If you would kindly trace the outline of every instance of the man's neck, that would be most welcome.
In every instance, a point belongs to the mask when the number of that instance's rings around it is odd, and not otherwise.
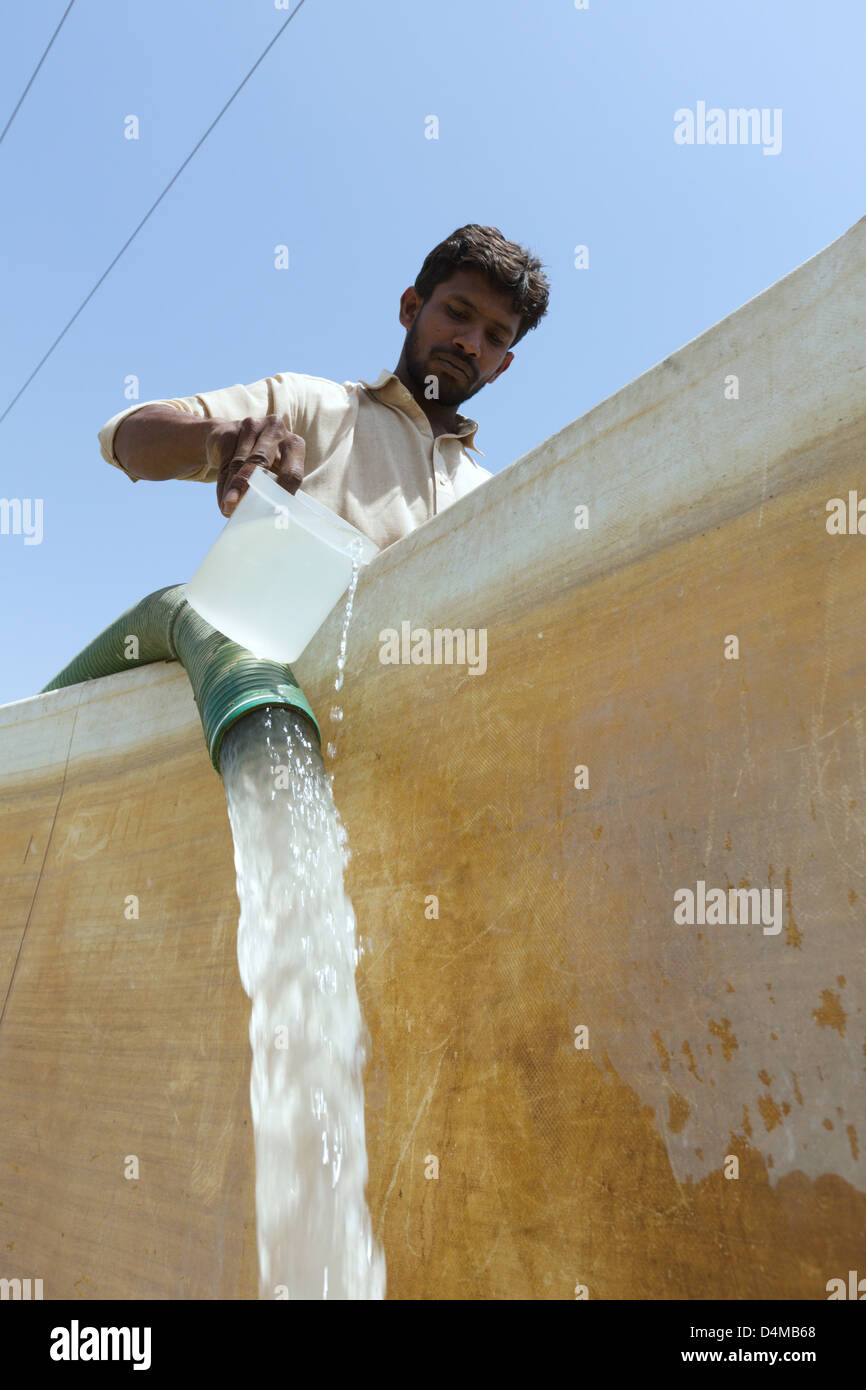
[[[401,358],[394,370],[394,374],[406,388],[427,417],[434,436],[454,432],[460,422],[459,414],[455,407],[444,405],[436,400],[426,398],[423,386],[419,388],[414,385]]]

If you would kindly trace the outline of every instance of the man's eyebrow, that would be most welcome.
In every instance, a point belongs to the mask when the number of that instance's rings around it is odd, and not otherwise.
[[[451,298],[466,306],[476,312],[480,312],[477,305],[467,297],[458,293],[452,293]],[[489,322],[503,333],[509,341],[513,335],[511,328],[495,320],[490,319]]]

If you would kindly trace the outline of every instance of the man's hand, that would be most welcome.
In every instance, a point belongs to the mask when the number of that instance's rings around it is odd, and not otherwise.
[[[284,488],[292,495],[299,489],[304,477],[305,442],[301,437],[289,431],[279,416],[270,415],[262,418],[248,418],[238,421],[218,419],[211,421],[206,443],[206,455],[209,463],[218,467],[217,498],[221,512],[228,518],[247,489],[249,476],[258,465],[269,469]]]

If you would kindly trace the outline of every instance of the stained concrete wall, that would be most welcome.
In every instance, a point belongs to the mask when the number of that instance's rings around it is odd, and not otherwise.
[[[352,626],[334,789],[353,849],[348,881],[365,946],[358,981],[373,1048],[366,1080],[371,1212],[387,1255],[390,1298],[572,1298],[579,1284],[594,1298],[826,1298],[826,1281],[861,1265],[864,1224],[864,896],[866,892],[866,658],[863,616],[866,536],[828,534],[826,502],[862,487],[866,422],[862,325],[866,319],[866,219],[825,251],[378,558],[362,578]],[[0,708],[0,991],[0,1274],[43,1278],[46,1298],[252,1298],[256,1289],[246,998],[236,977],[234,859],[221,782],[210,767],[184,671],[164,663]],[[675,925],[674,893],[697,885],[781,889],[782,925]],[[487,629],[487,667],[382,664],[381,631],[411,627]],[[314,708],[327,715],[338,634],[335,614],[295,668]],[[139,897],[139,920],[123,916],[128,894]],[[123,1177],[129,1154],[140,1160],[138,1181]],[[578,505],[589,506],[589,529],[574,526]]]

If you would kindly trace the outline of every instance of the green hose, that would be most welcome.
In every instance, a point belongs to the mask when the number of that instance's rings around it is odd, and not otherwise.
[[[257,657],[213,628],[192,609],[185,599],[185,585],[176,585],[153,592],[116,619],[73,659],[40,693],[44,693],[160,660],[179,660],[189,676],[213,767],[219,772],[219,753],[225,733],[240,717],[263,705],[288,705],[311,720],[321,747],[321,732],[312,710],[289,667]]]

